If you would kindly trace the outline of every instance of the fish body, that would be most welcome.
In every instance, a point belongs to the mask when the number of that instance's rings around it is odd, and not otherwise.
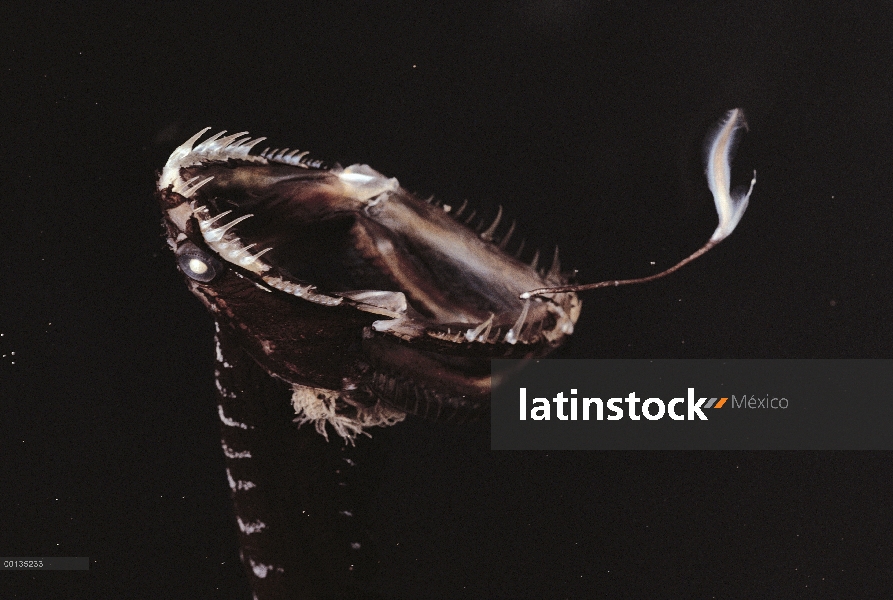
[[[562,272],[556,251],[550,268],[540,269],[538,250],[529,262],[521,259],[524,243],[508,252],[517,225],[503,223],[501,206],[492,222],[481,222],[465,203],[458,207],[420,199],[391,178],[362,163],[344,168],[291,149],[253,150],[264,138],[219,134],[203,139],[205,128],[174,150],[158,177],[158,193],[167,240],[190,289],[213,315],[216,331],[216,388],[227,477],[233,497],[243,562],[256,600],[283,598],[354,597],[362,593],[378,562],[363,524],[362,464],[375,465],[376,449],[368,438],[370,429],[400,423],[407,415],[458,423],[489,416],[491,358],[539,358],[551,353],[572,334],[582,306],[576,291],[649,281],[667,275],[703,254],[731,234],[747,206],[756,176],[745,194],[730,192],[730,163],[738,133],[745,125],[742,112],[735,108],[713,130],[706,143],[706,173],[721,223],[703,248],[664,272],[641,278],[578,285]],[[329,444],[330,432],[346,443]]]

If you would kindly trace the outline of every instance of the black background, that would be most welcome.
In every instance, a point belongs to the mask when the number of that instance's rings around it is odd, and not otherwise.
[[[500,202],[545,254],[558,242],[566,267],[578,268],[584,281],[645,275],[669,266],[704,243],[717,223],[700,162],[703,135],[730,107],[744,107],[751,125],[732,167],[737,184],[759,170],[751,206],[731,239],[673,277],[645,286],[588,292],[576,334],[559,356],[587,358],[888,358],[893,336],[891,300],[893,6],[889,3],[648,3],[551,1],[409,4],[292,3],[287,5],[150,3],[96,7],[1,9],[3,174],[0,178],[0,522],[0,555],[91,556],[90,572],[0,573],[2,598],[245,598],[212,398],[212,321],[186,290],[160,235],[153,177],[173,148],[204,126],[250,133],[347,163],[364,161],[413,190],[457,202],[467,198],[491,216]],[[891,463],[889,453],[491,453],[486,425],[458,430],[412,423],[389,432],[397,448],[385,470],[372,522],[385,567],[377,586],[387,598],[882,598],[891,587]]]

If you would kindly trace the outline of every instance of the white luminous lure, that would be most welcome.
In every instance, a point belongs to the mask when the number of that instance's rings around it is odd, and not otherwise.
[[[731,158],[740,136],[739,131],[747,128],[742,109],[736,108],[728,112],[723,120],[718,122],[707,139],[705,146],[706,175],[709,189],[713,195],[719,220],[719,224],[708,242],[698,250],[669,269],[647,277],[622,280],[612,280],[589,284],[560,286],[534,289],[521,294],[521,299],[557,293],[572,292],[608,287],[649,282],[661,278],[674,272],[704,254],[731,234],[741,219],[748,205],[756,180],[756,170],[746,192],[731,189]]]
[[[709,188],[713,196],[719,218],[719,224],[709,242],[717,244],[732,233],[746,210],[756,181],[755,171],[748,190],[732,192],[730,186],[731,158],[740,137],[738,133],[741,129],[746,129],[747,125],[741,109],[733,109],[727,113],[726,118],[718,123],[705,148],[706,174]]]

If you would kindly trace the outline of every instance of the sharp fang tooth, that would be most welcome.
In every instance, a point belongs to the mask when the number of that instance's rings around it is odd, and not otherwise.
[[[530,306],[530,300],[526,299],[519,318],[508,332],[505,338],[506,342],[513,345],[518,341],[520,341],[520,336],[527,317]]]
[[[212,128],[210,127],[206,127],[200,131],[190,138],[179,147],[177,148],[176,152],[183,152],[185,156],[187,154],[193,150],[193,146],[197,140],[209,130]]]
[[[183,196],[187,198],[191,198],[195,193],[198,189],[210,182],[215,177],[211,176],[191,186],[188,185],[197,178],[197,177],[190,180],[187,184],[183,186],[183,190],[179,193]]]
[[[505,250],[510,238],[514,232],[516,226],[516,222],[517,221],[513,220],[508,231],[503,238],[498,247],[501,250]]]
[[[522,241],[519,246],[514,255],[515,258],[520,259],[521,255],[526,243],[526,238],[522,238]]]
[[[500,205],[496,216],[492,224],[487,230],[480,234],[480,237],[486,241],[491,241],[498,225],[502,217],[503,211],[502,205]]]
[[[182,191],[188,187],[192,183],[201,177],[199,176],[195,176],[184,182],[179,180],[175,183],[172,189],[175,193],[178,193],[182,195]]]
[[[490,317],[486,323],[486,327],[484,331],[477,339],[481,342],[486,342],[489,336],[492,326],[493,322],[494,314],[491,314]]]
[[[248,134],[247,130],[220,139],[215,142],[221,148],[226,148],[232,144],[238,139]]]
[[[559,250],[556,245],[554,253],[553,261],[549,271],[547,275],[547,279],[554,281],[560,280],[560,271]]]
[[[246,154],[256,145],[262,141],[266,140],[266,137],[259,137],[252,141],[251,140],[241,145],[240,149],[244,150]]]
[[[200,224],[200,229],[202,232],[209,231],[214,222],[231,213],[233,211],[228,210],[210,219],[201,221]]]
[[[207,149],[208,145],[215,142],[227,132],[224,130],[202,142],[192,150],[196,153],[202,152]],[[207,128],[203,131],[206,131],[211,128]]]
[[[478,341],[483,342],[488,342],[490,334],[492,327],[492,316],[490,321],[484,332],[478,337]]]
[[[549,309],[559,314],[559,317],[557,327],[559,327],[562,332],[569,335],[573,333],[574,327],[573,322],[558,303],[549,303]]]
[[[540,252],[539,249],[537,249],[530,263],[531,268],[535,270],[539,269],[538,268],[538,264],[540,256]]]
[[[236,253],[238,257],[238,264],[241,266],[247,266],[251,264],[256,260],[256,256],[250,254],[249,250],[257,244],[250,244],[242,248]]]
[[[461,205],[454,214],[455,217],[459,217],[466,208],[468,204],[468,202],[466,198],[462,203]]]
[[[467,330],[465,334],[465,339],[470,342],[478,339],[478,341],[484,341],[478,338],[480,335],[486,328],[487,334],[492,326],[492,325],[495,314],[491,313],[489,318],[478,326],[477,328]]]
[[[248,214],[237,218],[225,225],[212,230],[206,233],[202,232],[207,242],[216,242],[223,238],[223,235],[231,228],[237,224],[253,216],[253,214]]]
[[[463,222],[467,225],[469,225],[474,218],[476,214],[476,209],[473,209],[466,220]]]

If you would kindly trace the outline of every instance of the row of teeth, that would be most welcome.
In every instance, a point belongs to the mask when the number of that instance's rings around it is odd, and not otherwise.
[[[323,168],[326,162],[316,159],[308,159],[309,151],[291,150],[289,148],[281,149],[273,149],[267,148],[258,156],[272,162],[282,163],[304,168]]]
[[[251,139],[246,132],[242,132],[224,137],[225,130],[197,144],[198,139],[208,131],[210,127],[200,131],[178,147],[170,156],[163,170],[159,183],[159,189],[164,189],[171,185],[183,184],[180,178],[180,169],[209,162],[223,162],[233,159],[266,164],[268,159],[257,155],[250,154],[251,149],[266,138],[259,138]]]
[[[325,168],[324,161],[308,158],[308,152],[274,149],[266,148],[261,154],[251,154],[250,150],[266,138],[262,137],[252,139],[247,132],[241,132],[224,137],[226,131],[222,131],[199,143],[196,143],[211,127],[203,129],[181,145],[171,154],[163,171],[159,184],[161,189],[174,184],[174,191],[188,198],[191,194],[184,194],[176,188],[188,185],[179,178],[180,169],[210,162],[223,162],[233,159],[265,164],[269,161],[282,163],[305,168]]]
[[[206,128],[194,136],[174,151],[165,170],[178,171],[181,167],[197,165],[203,162],[222,161],[230,159],[251,160],[262,162],[272,161],[307,168],[317,168],[324,165],[322,161],[307,159],[308,151],[267,148],[258,155],[251,155],[249,151],[266,137],[251,139],[245,131],[225,137],[225,130],[192,147],[198,138],[211,128]],[[198,182],[198,176],[185,182],[178,178],[173,183],[174,187],[173,191],[189,198],[202,186],[208,183],[212,178],[208,177]],[[539,272],[547,280],[560,281],[560,265],[556,248],[552,264],[547,273],[538,270],[539,250],[535,254],[529,266]],[[495,234],[503,214],[503,208],[500,204],[495,219],[486,230],[480,231],[482,224],[477,227],[481,239],[495,243]],[[516,224],[514,220],[497,246],[504,251],[515,229]],[[466,199],[459,208],[451,214],[458,220],[469,204]],[[464,221],[470,225],[476,214],[476,210],[472,211]],[[524,247],[524,240],[514,254],[519,257]],[[442,205],[443,210],[448,213],[453,209],[450,205]],[[432,198],[427,201],[440,205]]]
[[[342,298],[323,295],[315,292],[315,287],[311,285],[302,285],[287,281],[279,277],[274,277],[264,276],[263,280],[272,287],[295,296],[318,304],[329,306],[339,305],[343,300]]]
[[[429,331],[428,336],[454,343],[461,343],[472,342],[494,344],[504,342],[514,345],[518,343],[527,344],[536,343],[542,328],[542,322],[539,321],[531,324],[521,333],[516,334],[514,328],[509,329],[503,336],[503,328],[492,329],[492,321],[488,321],[480,325],[485,328],[475,335],[476,328],[465,331],[460,330],[454,333],[448,328],[446,332],[438,331]]]
[[[496,217],[487,229],[482,231],[483,227],[483,220],[477,227],[478,235],[483,241],[496,243],[500,250],[505,250],[516,227],[516,221],[513,220],[508,230],[502,237],[501,241],[496,241],[496,230],[501,221],[503,214],[503,208],[500,204]],[[540,252],[538,248],[529,264],[546,281],[562,283],[560,262],[558,256],[558,249],[556,246],[552,263],[548,271],[539,268]],[[446,204],[441,204],[432,197],[425,200],[430,204],[441,207],[445,213],[451,213],[457,221],[469,204],[465,199],[458,209],[452,212],[453,206]],[[464,219],[464,223],[470,226],[477,213],[476,208]],[[514,254],[515,258],[519,258],[525,246],[526,240],[522,240]]]
[[[197,190],[215,178],[210,176],[203,179],[199,176],[196,176],[188,180],[184,181],[178,178],[176,182],[173,184],[172,191],[188,199],[192,197]]]
[[[536,342],[542,330],[542,321],[536,321],[527,325],[527,320],[532,300],[526,299],[517,321],[503,336],[501,327],[493,331],[493,323],[495,315],[491,313],[489,318],[477,326],[463,331],[459,330],[454,335],[448,327],[447,332],[430,331],[429,335],[436,338],[456,343],[468,342],[493,343],[504,342],[513,345],[517,343],[527,344]],[[547,306],[549,310],[555,313],[558,318],[556,328],[564,334],[569,335],[573,333],[573,322],[563,309],[558,304],[550,302]]]
[[[207,207],[202,206],[193,210],[199,224],[199,228],[206,243],[220,256],[229,262],[260,275],[265,282],[272,287],[308,301],[328,306],[339,305],[343,299],[316,293],[314,286],[297,284],[278,277],[262,275],[272,268],[259,259],[273,248],[266,248],[255,254],[250,253],[255,244],[245,245],[231,230],[235,225],[253,216],[252,214],[246,214],[216,228],[214,224],[233,211],[226,211],[211,218]]]
[[[231,263],[258,274],[269,271],[271,267],[259,259],[262,255],[268,252],[273,248],[263,249],[255,254],[251,252],[255,244],[244,245],[240,239],[231,230],[235,225],[253,216],[250,214],[239,217],[225,224],[215,227],[215,223],[233,211],[226,211],[214,217],[210,217],[210,213],[206,207],[202,206],[194,209],[193,213],[198,221],[200,230],[205,241],[219,256]]]
[[[223,225],[215,226],[221,219],[233,212],[228,210],[212,218],[206,206],[201,206],[194,209],[193,213],[198,221],[200,230],[205,241],[218,255],[227,261],[260,275],[265,282],[272,287],[308,301],[328,306],[339,305],[343,299],[316,293],[314,286],[297,284],[278,277],[262,275],[272,268],[259,259],[273,248],[266,248],[253,255],[251,251],[255,244],[244,245],[240,239],[231,229],[239,223],[253,216],[252,214],[243,215]]]
[[[458,343],[463,341],[472,342],[497,343],[501,341],[510,344],[535,342],[542,329],[542,321],[531,323],[524,332],[530,306],[530,298],[526,299],[519,317],[500,341],[501,329],[497,329],[495,336],[491,337],[493,315],[478,326],[452,336],[448,330],[447,335],[441,334],[435,337],[442,337]],[[563,283],[558,246],[554,251],[552,263],[548,271],[539,268],[540,250],[536,250],[529,264],[546,282]],[[558,303],[550,302],[547,308],[558,318],[555,329],[566,335],[573,334],[574,322],[566,312]],[[496,243],[495,234],[503,215],[503,208],[500,204],[496,216],[490,226],[483,230],[483,220],[476,228],[481,239],[487,242]],[[500,250],[505,250],[509,240],[516,228],[516,222],[513,220],[507,231],[497,245]],[[457,221],[469,204],[466,199],[452,215]],[[519,259],[526,243],[523,239],[513,256]],[[466,225],[470,225],[477,213],[473,210],[464,220]],[[442,205],[444,212],[451,213],[452,209],[451,205]],[[440,206],[432,197],[428,202]]]

